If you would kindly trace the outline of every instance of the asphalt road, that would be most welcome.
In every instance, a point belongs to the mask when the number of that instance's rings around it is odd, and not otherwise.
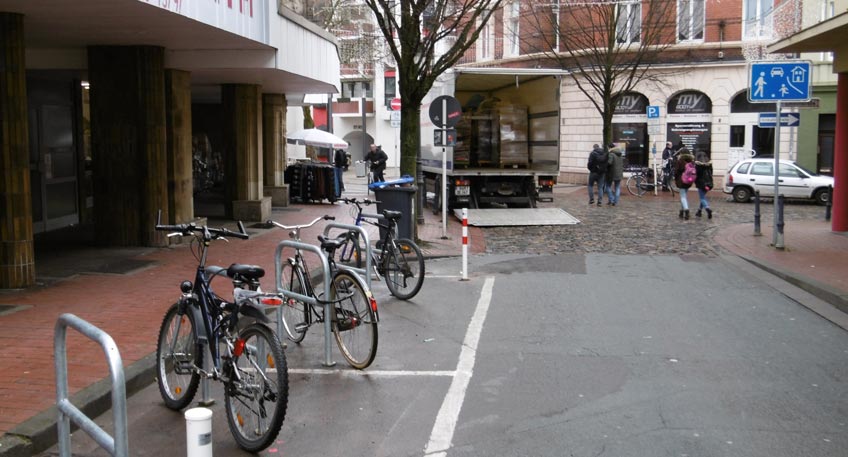
[[[261,455],[350,456],[690,456],[848,456],[848,411],[845,407],[848,377],[848,334],[718,253],[711,255],[656,255],[587,252],[552,255],[488,255],[471,258],[469,281],[458,281],[458,259],[429,260],[427,279],[420,295],[408,303],[391,299],[382,285],[374,288],[381,305],[380,345],[376,362],[362,373],[348,369],[334,347],[335,368],[322,367],[324,338],[318,329],[300,345],[287,348],[291,386],[288,413],[277,443]],[[181,414],[162,407],[154,384],[129,400],[131,456],[185,456],[185,428]],[[221,393],[214,392],[213,444],[215,456],[245,455],[235,448],[223,415]],[[74,435],[75,455],[104,455],[78,432]],[[109,415],[97,419],[108,427]]]

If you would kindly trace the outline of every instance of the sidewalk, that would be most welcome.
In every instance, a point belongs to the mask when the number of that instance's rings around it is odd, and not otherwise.
[[[0,456],[29,456],[56,443],[55,387],[53,357],[53,336],[56,319],[63,313],[72,313],[112,335],[120,349],[125,369],[128,395],[154,382],[154,363],[155,341],[163,315],[177,295],[179,281],[192,277],[196,262],[185,245],[168,248],[105,249],[83,245],[73,249],[49,251],[47,259],[37,258],[38,278],[50,278],[45,285],[25,290],[0,292],[0,340],[6,353],[0,362]],[[715,236],[716,242],[727,251],[794,284],[848,312],[848,236],[831,232],[829,223],[816,221],[787,224],[785,236],[786,251],[772,249],[770,227],[763,227],[763,236],[754,237],[752,224],[731,225],[721,228]],[[73,403],[91,416],[110,408],[107,367],[102,348],[72,331],[68,333],[69,384]],[[286,235],[278,229],[267,229],[254,225],[248,227],[250,241],[232,240],[228,243],[214,243],[208,264],[227,265],[233,261],[258,264],[267,270],[262,284],[273,285],[274,275],[273,259],[276,246]],[[425,207],[423,214],[425,223],[417,226],[421,246],[427,257],[460,256],[462,251],[461,222],[449,216],[444,239],[440,217]],[[321,204],[296,204],[273,210],[273,219],[286,224],[304,223],[325,214],[335,215],[338,221],[351,221],[349,205],[325,203]],[[469,227],[470,255],[487,252],[482,229]],[[346,196],[366,197],[364,181],[355,178],[351,170],[346,176]],[[311,241],[321,232],[320,228],[303,233],[303,240]]]

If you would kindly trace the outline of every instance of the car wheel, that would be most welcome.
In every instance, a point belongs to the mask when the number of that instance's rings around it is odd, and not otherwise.
[[[828,189],[818,189],[814,194],[813,198],[817,204],[822,205],[826,205],[828,201],[829,196]]]
[[[752,194],[751,189],[743,186],[738,187],[734,188],[732,194],[735,201],[741,203],[745,203],[750,201]]]

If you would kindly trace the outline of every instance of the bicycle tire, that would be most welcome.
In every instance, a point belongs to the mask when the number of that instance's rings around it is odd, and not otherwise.
[[[203,348],[198,341],[195,331],[197,327],[192,312],[181,312],[179,307],[184,306],[177,303],[171,306],[166,313],[160,328],[157,344],[156,370],[159,390],[165,404],[169,409],[180,410],[189,405],[195,396],[199,384],[200,374],[194,367],[202,367],[203,355]]]
[[[232,373],[228,378],[225,393],[225,406],[229,428],[239,447],[249,452],[255,453],[263,450],[272,444],[278,435],[285,417],[288,398],[288,377],[287,364],[282,346],[275,332],[264,324],[254,323],[241,330],[238,335],[238,341],[244,343],[241,354],[233,354],[230,369],[238,371],[238,377]]]
[[[339,271],[334,275],[331,290],[331,299],[334,303],[336,315],[332,328],[338,347],[343,356],[352,367],[360,370],[368,367],[373,361],[376,355],[378,340],[377,318],[375,309],[376,305],[370,292],[366,293],[366,287],[359,278],[345,271]]]
[[[309,305],[302,301],[294,298],[285,297],[283,305],[278,310],[281,314],[282,328],[288,339],[295,343],[300,343],[305,337],[308,329],[309,319]],[[288,261],[284,262],[281,269],[281,276],[282,288],[287,291],[294,292],[304,295],[308,295],[305,290],[305,281],[302,271],[292,265],[292,258]]]
[[[362,253],[363,249],[360,242],[360,238],[358,232],[351,231],[347,233],[344,242],[340,248],[341,253],[339,259],[341,263],[354,266],[357,268],[362,268],[363,260]]]
[[[634,196],[641,197],[645,192],[644,186],[643,184],[644,180],[644,176],[640,174],[632,174],[628,179],[626,185],[627,189],[630,194]]]
[[[389,246],[385,255],[383,267],[384,278],[391,294],[400,299],[407,300],[415,296],[420,290],[423,284],[425,271],[424,257],[419,247],[412,240],[402,238],[395,240],[394,246]]]

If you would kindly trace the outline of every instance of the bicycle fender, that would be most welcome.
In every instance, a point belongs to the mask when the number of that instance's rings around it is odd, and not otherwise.
[[[248,302],[245,302],[240,305],[238,310],[239,314],[256,319],[264,323],[270,323],[271,321],[264,312],[264,311],[254,306]]]

